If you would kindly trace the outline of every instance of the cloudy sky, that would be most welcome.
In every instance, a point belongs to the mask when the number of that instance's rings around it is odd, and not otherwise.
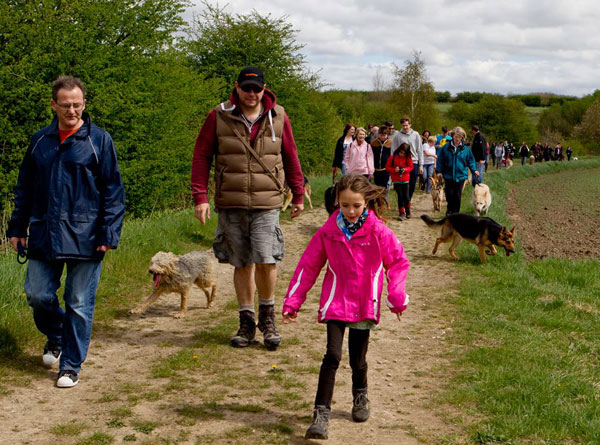
[[[262,15],[287,16],[287,20],[298,31],[297,40],[304,45],[303,53],[310,69],[319,70],[321,78],[331,88],[369,90],[373,88],[373,78],[379,69],[387,81],[391,80],[391,64],[403,65],[415,49],[420,52],[426,65],[427,73],[437,91],[478,91],[507,93],[549,92],[580,96],[587,95],[600,88],[600,9],[593,0],[507,0],[501,1],[477,0],[231,0],[218,3],[230,13],[245,14],[254,9]],[[195,0],[196,5],[187,14],[201,11],[202,5]]]

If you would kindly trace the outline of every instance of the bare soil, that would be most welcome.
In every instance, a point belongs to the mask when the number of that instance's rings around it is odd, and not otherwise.
[[[0,400],[0,444],[109,443],[89,438],[94,434],[103,433],[113,438],[115,443],[134,440],[138,443],[289,443],[293,444],[316,443],[302,439],[311,415],[320,362],[325,349],[325,328],[316,322],[320,279],[311,292],[296,324],[278,325],[284,339],[278,351],[266,351],[261,345],[236,351],[225,344],[235,328],[224,338],[205,335],[216,324],[237,319],[237,312],[233,303],[232,267],[220,264],[218,297],[213,307],[206,309],[204,295],[198,290],[191,298],[188,316],[181,320],[173,318],[179,303],[179,296],[162,297],[145,315],[117,318],[111,326],[96,331],[77,386],[67,390],[54,387],[56,369],[45,371],[45,378],[34,379],[29,386],[16,388]],[[442,437],[461,436],[460,426],[453,425],[454,415],[436,398],[447,381],[447,368],[452,348],[447,339],[452,333],[452,309],[449,302],[456,293],[457,283],[454,265],[445,251],[434,257],[431,252],[435,236],[418,217],[424,213],[433,214],[431,198],[417,191],[413,203],[413,219],[401,222],[392,219],[388,222],[404,245],[411,264],[407,285],[411,303],[400,324],[392,313],[382,310],[381,326],[372,333],[368,356],[369,368],[369,393],[372,414],[367,423],[358,424],[351,421],[351,382],[346,350],[338,373],[330,426],[330,444],[438,444]],[[326,211],[320,207],[282,224],[286,242],[286,257],[281,265],[277,296],[280,302],[300,255],[312,235],[326,219]],[[214,343],[212,362],[198,368],[182,365],[176,377],[161,378],[152,374],[153,367],[172,359],[185,348],[194,348],[200,339]],[[81,425],[82,432],[57,435],[56,425]],[[277,384],[270,384],[274,371],[283,376]],[[196,417],[181,413],[195,406]],[[258,406],[257,413],[242,408],[246,405]],[[201,358],[212,357],[206,352]]]
[[[600,206],[598,196],[600,196],[600,169],[577,170],[539,176],[518,183],[513,186],[506,204],[507,213],[517,228],[517,235],[522,239],[523,249],[528,259],[555,258],[584,259],[600,259]]]

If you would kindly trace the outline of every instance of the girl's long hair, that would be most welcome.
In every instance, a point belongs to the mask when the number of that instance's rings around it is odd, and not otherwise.
[[[394,151],[393,155],[396,156],[400,157],[400,153],[401,149],[404,149],[405,153],[405,155],[404,155],[407,159],[411,156],[410,151],[410,146],[407,142],[400,144],[400,146]]]
[[[369,182],[365,176],[357,174],[346,174],[341,177],[337,184],[336,191],[338,203],[340,194],[343,190],[350,189],[352,192],[361,194],[364,198],[368,208],[374,211],[378,218],[385,222],[384,214],[389,208],[389,204],[387,198],[387,189],[376,185]]]
[[[347,123],[344,129],[343,133],[343,137],[346,137],[350,129],[350,128],[354,127],[355,128],[357,127],[353,124],[349,122],[350,123]]]

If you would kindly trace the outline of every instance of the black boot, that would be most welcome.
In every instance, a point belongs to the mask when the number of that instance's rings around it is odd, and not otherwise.
[[[369,402],[367,395],[367,387],[359,389],[352,389],[353,396],[352,419],[356,422],[364,422],[368,419],[370,415]]]
[[[275,320],[274,305],[259,305],[258,328],[263,334],[264,340],[264,344],[267,349],[274,350],[280,345],[282,338],[278,332],[275,325]]]
[[[305,439],[328,439],[328,426],[330,414],[330,409],[323,405],[318,405],[314,407],[313,416],[313,422],[307,430],[305,434]]]
[[[246,347],[255,342],[255,338],[256,326],[254,317],[254,313],[250,311],[239,311],[240,326],[235,336],[231,340],[230,342],[233,347],[241,348]]]

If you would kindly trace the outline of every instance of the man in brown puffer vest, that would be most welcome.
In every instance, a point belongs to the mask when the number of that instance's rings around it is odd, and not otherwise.
[[[303,176],[289,119],[283,108],[276,104],[275,94],[266,89],[263,72],[254,66],[242,69],[228,101],[220,104],[209,113],[196,141],[192,167],[191,183],[195,206],[195,215],[204,225],[210,216],[207,188],[212,161],[215,157],[215,207],[218,214],[218,226],[212,249],[220,262],[233,264],[234,268],[234,284],[238,301],[240,326],[230,343],[235,347],[246,347],[255,342],[256,329],[254,303],[254,292],[258,289],[259,303],[258,328],[263,332],[264,344],[268,349],[276,349],[282,340],[275,326],[274,297],[277,274],[277,264],[282,260],[284,252],[283,236],[279,224],[279,213],[283,204],[285,179],[293,193],[291,218],[298,216],[303,211]]]

